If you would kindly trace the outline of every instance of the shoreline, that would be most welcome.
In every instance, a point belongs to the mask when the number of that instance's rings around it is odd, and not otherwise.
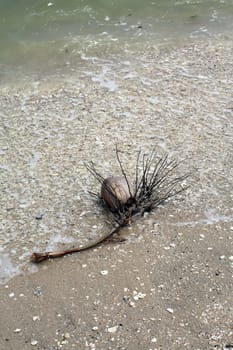
[[[9,232],[8,236],[13,242],[11,249],[15,249],[15,238],[20,238],[20,245],[29,240],[32,251],[35,236],[30,237],[30,232],[37,232],[41,241],[50,244],[51,232],[61,237],[61,232],[73,231],[66,243],[80,235],[80,241],[90,232],[96,235],[101,228],[102,217],[97,220],[98,229],[92,229],[97,224],[90,213],[94,204],[86,192],[97,185],[87,172],[83,162],[96,159],[96,166],[105,177],[117,171],[114,152],[115,144],[121,142],[125,158],[129,157],[126,169],[133,174],[136,154],[140,147],[147,151],[156,144],[159,153],[168,153],[172,160],[186,159],[180,172],[193,172],[194,193],[192,193],[192,201],[205,206],[205,200],[213,198],[213,204],[218,197],[218,206],[221,212],[221,203],[228,196],[230,202],[231,184],[228,166],[231,162],[231,125],[228,121],[232,114],[230,94],[232,81],[230,78],[232,70],[230,62],[232,47],[225,49],[221,46],[205,45],[200,47],[196,46],[149,51],[142,56],[119,60],[89,61],[83,71],[73,72],[73,76],[62,76],[57,80],[50,77],[46,80],[37,81],[24,87],[2,91],[1,99],[2,111],[2,171],[1,182],[4,190],[2,217]],[[82,219],[81,230],[73,230],[68,221],[75,221],[85,211],[89,212]],[[223,150],[224,158],[218,159],[219,150]],[[23,262],[28,252],[21,251]],[[40,214],[45,217],[41,220],[34,219]],[[206,195],[200,197],[200,187]],[[20,224],[21,233],[15,236]],[[213,163],[212,158],[215,162],[215,169],[211,169]],[[65,199],[64,204],[60,203],[63,195]],[[195,182],[201,182],[199,189]]]
[[[49,76],[30,83],[26,81],[20,86],[6,86],[1,89],[2,165],[1,185],[3,189],[1,221],[3,254],[8,254],[13,265],[27,272],[0,286],[2,297],[0,303],[2,336],[0,344],[6,350],[18,347],[27,350],[34,346],[39,349],[141,349],[141,344],[147,349],[200,349],[225,348],[232,343],[231,317],[232,313],[231,298],[233,211],[232,204],[232,113],[233,74],[231,65],[233,46],[228,43],[190,45],[174,48],[151,48],[140,56],[126,55],[120,59],[90,60],[78,71],[72,67],[68,74]],[[144,150],[150,150],[156,143],[159,153],[167,152],[173,159],[184,159],[180,172],[192,171],[191,188],[177,200],[172,201],[123,232],[128,238],[127,243],[105,245],[88,252],[45,263],[36,268],[37,272],[29,274],[27,260],[32,251],[84,242],[95,237],[108,227],[100,211],[93,202],[87,192],[97,186],[84,167],[82,162],[94,160],[102,173],[108,175],[117,171],[114,152],[116,142],[121,145],[129,173],[133,173],[136,151],[142,146]],[[107,270],[107,276],[100,273]]]
[[[70,75],[81,74],[84,68],[90,68],[95,71],[94,64],[98,66],[112,64],[119,65],[124,58],[133,64],[134,60],[140,64],[142,56],[146,60],[150,51],[159,55],[168,52],[187,47],[203,47],[205,51],[209,47],[215,47],[228,49],[232,49],[232,37],[226,34],[222,34],[218,36],[198,38],[179,38],[175,40],[174,38],[159,40],[152,37],[145,40],[139,38],[135,41],[128,43],[127,38],[113,42],[108,42],[98,43],[97,47],[77,48],[73,42],[66,44],[63,49],[59,48],[57,53],[52,46],[50,51],[40,52],[41,48],[37,48],[38,53],[29,54],[23,53],[22,57],[18,63],[12,64],[10,60],[6,63],[1,63],[1,89],[4,89],[9,84],[10,88],[19,87],[19,89],[22,84],[25,88],[28,84],[49,83],[54,78],[59,86],[65,78],[70,80]]]

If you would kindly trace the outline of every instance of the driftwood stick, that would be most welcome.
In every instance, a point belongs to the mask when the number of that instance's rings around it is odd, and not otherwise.
[[[83,246],[84,247],[78,247],[69,249],[62,251],[49,252],[39,253],[35,252],[31,255],[30,260],[31,262],[38,263],[48,259],[52,259],[64,256],[68,254],[76,253],[79,252],[90,249],[99,245],[105,241],[110,238],[116,233],[119,231],[122,226],[119,225],[111,230],[111,231],[107,233],[100,238],[98,239],[94,242]]]

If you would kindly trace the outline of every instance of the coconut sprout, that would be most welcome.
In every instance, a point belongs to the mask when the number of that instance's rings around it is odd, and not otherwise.
[[[135,168],[135,173],[133,181],[130,180],[125,170],[122,162],[120,158],[120,151],[116,146],[116,158],[120,168],[121,176],[112,176],[105,179],[97,170],[93,162],[86,164],[88,171],[101,183],[101,194],[91,192],[102,201],[105,206],[111,213],[118,225],[124,226],[131,222],[136,217],[143,216],[145,212],[149,212],[155,209],[169,199],[177,195],[186,189],[185,181],[189,175],[187,173],[181,176],[176,176],[175,171],[180,164],[174,161],[169,159],[167,154],[159,158],[154,148],[149,154],[141,153],[141,149],[137,154]]]
[[[105,178],[96,168],[93,162],[90,162],[85,165],[87,169],[101,185],[101,189],[100,193],[89,192],[102,203],[114,222],[113,228],[95,241],[83,246],[62,251],[39,253],[33,253],[30,260],[37,263],[47,259],[60,257],[69,254],[86,250],[95,247],[100,244],[118,234],[121,228],[130,224],[137,218],[143,216],[145,212],[149,212],[155,209],[169,199],[177,195],[186,189],[185,181],[189,175],[176,176],[175,171],[179,165],[176,161],[169,160],[168,155],[161,157],[157,156],[154,148],[149,154],[142,153],[140,150],[137,154],[135,165],[135,175],[133,181],[128,176],[120,158],[120,151],[116,146],[116,157],[120,170],[120,175],[116,175]]]

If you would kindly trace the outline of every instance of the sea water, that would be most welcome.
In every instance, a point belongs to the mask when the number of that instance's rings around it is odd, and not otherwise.
[[[52,68],[70,57],[79,59],[81,54],[102,55],[106,48],[118,50],[127,47],[133,46],[137,43],[142,44],[150,40],[157,43],[173,41],[207,39],[216,36],[232,36],[233,30],[233,0],[137,0],[54,0],[50,1],[44,0],[0,0],[0,63],[2,70],[12,67],[18,66],[36,69],[46,67]]]

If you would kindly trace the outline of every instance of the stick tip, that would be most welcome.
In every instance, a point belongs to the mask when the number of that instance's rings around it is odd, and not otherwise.
[[[34,252],[30,257],[30,261],[34,263],[39,263],[47,259],[48,258],[47,254],[42,253],[38,253]]]

